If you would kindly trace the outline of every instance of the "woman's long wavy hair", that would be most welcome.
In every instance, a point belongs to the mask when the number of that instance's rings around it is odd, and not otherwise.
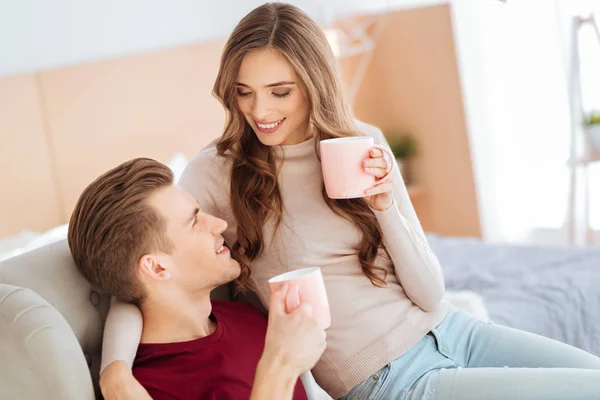
[[[236,89],[237,75],[244,56],[252,51],[267,48],[276,50],[287,59],[302,82],[310,100],[310,121],[316,132],[316,152],[320,140],[340,137],[361,135],[357,131],[338,76],[334,55],[320,27],[296,6],[279,3],[268,3],[255,9],[242,19],[231,34],[223,50],[219,72],[212,93],[225,107],[227,119],[223,135],[217,143],[218,155],[233,159],[230,199],[233,212],[238,223],[236,243],[232,245],[232,253],[241,265],[241,275],[237,281],[238,289],[244,291],[247,287],[250,274],[250,263],[261,254],[264,248],[263,228],[268,219],[273,217],[276,229],[282,221],[283,205],[277,179],[277,167],[271,147],[261,144],[236,103]],[[337,214],[354,223],[362,233],[358,255],[363,272],[375,286],[385,286],[386,271],[374,263],[380,249],[383,249],[382,234],[375,216],[363,199],[335,200],[328,198],[323,187],[323,197],[330,208]]]

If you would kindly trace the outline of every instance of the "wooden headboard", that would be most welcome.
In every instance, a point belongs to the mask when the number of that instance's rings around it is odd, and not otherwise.
[[[165,162],[177,152],[183,152],[189,157],[220,134],[224,123],[224,112],[218,101],[210,96],[223,42],[219,41],[48,71],[0,79],[0,129],[2,141],[0,152],[2,203],[0,210],[0,238],[27,229],[39,231],[67,222],[76,201],[84,187],[100,174],[121,162],[137,156],[147,156]]]
[[[224,39],[36,73],[0,78],[0,214],[0,239],[26,229],[42,231],[67,222],[76,201],[84,187],[100,174],[124,161],[137,156],[146,156],[165,162],[176,152],[184,152],[189,158],[223,131],[224,113],[221,106],[211,95]],[[474,181],[453,36],[450,6],[443,5],[396,12],[390,14],[355,102],[355,113],[361,120],[378,125],[388,137],[406,132],[412,133],[420,143],[420,153],[414,170],[422,186],[415,207],[426,230],[442,234],[480,236],[480,231]],[[357,60],[347,59],[340,64],[346,74],[357,66]]]

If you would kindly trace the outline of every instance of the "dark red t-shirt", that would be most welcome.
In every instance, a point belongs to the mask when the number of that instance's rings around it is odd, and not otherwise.
[[[206,337],[191,341],[161,344],[140,344],[133,366],[133,373],[136,378],[148,391],[151,397],[156,400],[167,399],[197,399],[232,400],[249,399],[258,362],[262,354],[267,327],[267,320],[265,316],[248,304],[232,302],[212,301],[212,317],[218,325],[214,333]],[[306,394],[300,381],[297,382],[294,393],[293,400],[306,400]]]

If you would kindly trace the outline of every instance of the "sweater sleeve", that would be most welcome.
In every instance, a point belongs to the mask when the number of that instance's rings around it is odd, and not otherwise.
[[[104,327],[101,363],[101,372],[111,363],[122,359],[131,368],[133,364],[137,348],[140,342],[143,324],[141,312],[137,306],[120,301],[113,297]]]
[[[415,304],[425,311],[432,311],[436,309],[444,295],[444,278],[442,269],[436,256],[430,247],[410,199],[406,186],[397,165],[394,160],[393,172],[394,186],[394,200],[391,206],[385,211],[373,210],[382,230],[384,243],[394,265],[395,274],[407,295]],[[370,129],[366,133],[374,137],[377,143],[389,149],[389,145],[379,129],[369,125]]]

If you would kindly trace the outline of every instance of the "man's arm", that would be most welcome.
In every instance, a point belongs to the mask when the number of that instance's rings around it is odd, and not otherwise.
[[[292,399],[295,387],[298,380],[298,376],[283,365],[278,365],[279,363],[267,361],[262,360],[258,365],[250,400]]]
[[[250,400],[292,400],[295,386],[301,374],[311,369],[319,360],[326,347],[326,334],[318,325],[317,321],[312,315],[312,308],[307,304],[303,304],[288,314],[285,310],[286,299],[288,295],[298,298],[298,287],[285,285],[278,291],[271,294],[268,327],[263,354],[258,364]]]

